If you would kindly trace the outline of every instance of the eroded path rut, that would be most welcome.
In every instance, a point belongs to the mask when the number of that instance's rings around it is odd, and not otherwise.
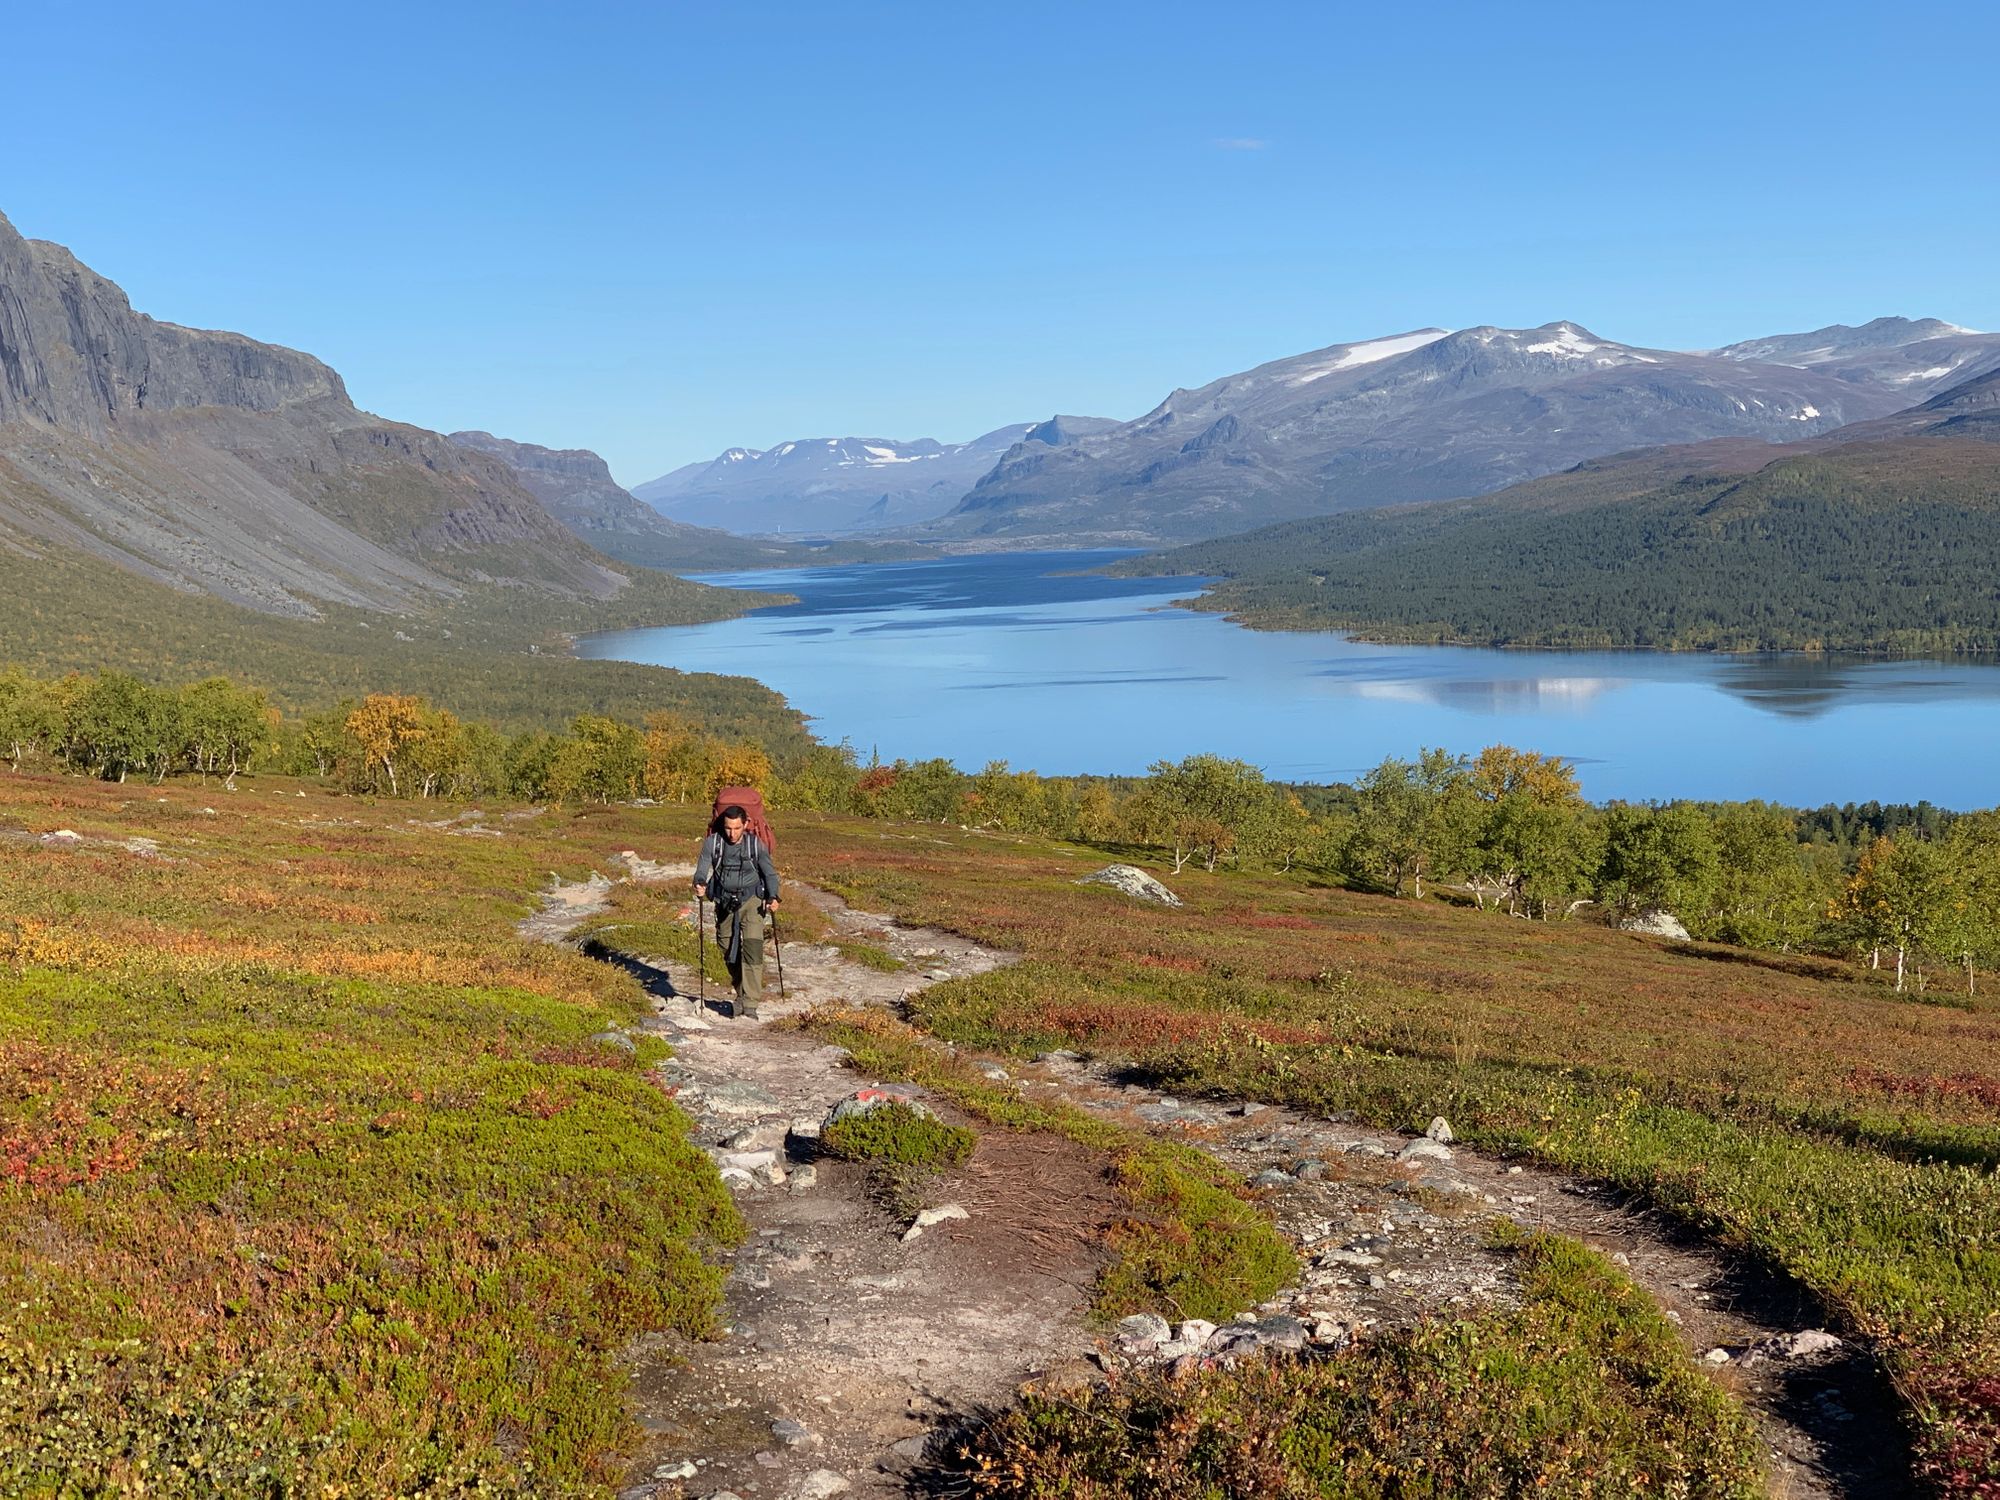
[[[1066,1142],[987,1129],[972,1163],[946,1193],[966,1214],[904,1241],[906,1222],[872,1199],[859,1169],[813,1158],[811,1138],[829,1107],[861,1084],[842,1051],[768,1023],[825,1001],[892,1006],[929,984],[1013,961],[955,934],[903,927],[791,880],[788,892],[825,910],[837,935],[883,946],[907,966],[890,974],[847,961],[833,946],[785,945],[786,1000],[767,996],[761,1022],[728,1020],[688,995],[696,977],[643,955],[623,960],[646,984],[657,1012],[641,1025],[676,1045],[664,1074],[732,1185],[753,1232],[730,1266],[725,1336],[708,1344],[636,1348],[634,1399],[647,1437],[626,1496],[673,1493],[761,1500],[910,1493],[931,1443],[1010,1398],[1027,1378],[1082,1374],[1117,1352],[1083,1318],[1114,1201],[1096,1166]],[[1243,1102],[1170,1099],[1106,1066],[1058,1052],[1008,1070],[1028,1094],[1059,1097],[1204,1149],[1261,1190],[1306,1267],[1298,1285],[1245,1313],[1264,1343],[1329,1349],[1401,1322],[1508,1302],[1517,1294],[1507,1262],[1486,1247],[1485,1225],[1496,1215],[1577,1237],[1615,1257],[1686,1333],[1690,1358],[1705,1359],[1757,1415],[1770,1451],[1771,1493],[1780,1500],[1908,1494],[1907,1454],[1888,1387],[1865,1354],[1820,1332],[1814,1311],[1794,1289],[1754,1273],[1597,1184],[1449,1146],[1442,1152],[1362,1125]],[[594,880],[551,888],[523,935],[557,942],[604,905],[611,885]],[[691,870],[626,857],[619,877],[683,890]]]

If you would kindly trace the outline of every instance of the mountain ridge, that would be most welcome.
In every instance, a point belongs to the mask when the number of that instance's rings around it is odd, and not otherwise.
[[[1905,408],[1969,369],[2000,363],[2000,335],[1975,334],[1940,322],[1891,319],[1864,326],[1829,368],[1749,358],[1744,350],[1691,353],[1619,344],[1567,319],[1530,328],[1422,329],[1308,351],[1170,394],[1143,417],[1051,451],[1009,451],[949,515],[913,534],[935,540],[989,539],[1003,546],[1056,537],[1109,541],[1196,538],[1252,528],[1260,522],[1396,503],[1452,499],[1494,490],[1612,452],[1718,438],[1786,439],[1813,435]]]
[[[944,515],[991,465],[1024,441],[1055,446],[1113,425],[1109,419],[1058,415],[1037,423],[1008,424],[961,443],[847,436],[789,440],[766,449],[730,447],[713,459],[689,464],[634,487],[632,493],[671,519],[720,527],[740,535],[855,533],[920,524]]]

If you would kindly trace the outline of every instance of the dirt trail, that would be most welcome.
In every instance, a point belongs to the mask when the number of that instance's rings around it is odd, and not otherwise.
[[[812,1135],[828,1108],[859,1085],[842,1052],[767,1023],[827,1000],[893,1007],[931,982],[999,967],[1013,958],[949,933],[904,927],[792,881],[787,893],[820,906],[837,936],[882,946],[907,966],[892,974],[851,962],[830,945],[785,945],[786,1000],[767,994],[761,1022],[726,1020],[684,993],[695,977],[642,956],[624,961],[652,992],[657,1014],[641,1024],[677,1047],[662,1076],[697,1120],[697,1140],[714,1153],[754,1230],[728,1277],[728,1333],[716,1343],[635,1350],[635,1401],[648,1438],[626,1495],[638,1500],[678,1479],[692,1496],[735,1494],[747,1500],[906,1493],[934,1435],[1001,1404],[1031,1375],[1083,1372],[1104,1341],[1082,1319],[1114,1203],[1096,1168],[1065,1143],[986,1130],[972,1165],[942,1193],[968,1212],[910,1241],[851,1165],[814,1159]],[[1750,1272],[1602,1187],[1529,1165],[1251,1102],[1171,1099],[1112,1068],[1060,1052],[1008,1069],[1030,1095],[1059,1097],[1203,1149],[1260,1189],[1306,1266],[1299,1283],[1242,1318],[1264,1343],[1331,1350],[1381,1327],[1509,1302],[1518,1294],[1507,1261],[1486,1247],[1484,1226],[1496,1215],[1577,1237],[1613,1256],[1651,1294],[1761,1423],[1777,1500],[1872,1499],[1907,1494],[1908,1459],[1891,1392],[1864,1353],[1823,1335],[1796,1290]],[[523,935],[556,942],[605,904],[610,885],[554,885]],[[692,871],[622,856],[624,879],[674,884]]]

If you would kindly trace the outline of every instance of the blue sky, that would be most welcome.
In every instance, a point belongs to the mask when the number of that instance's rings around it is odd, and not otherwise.
[[[1574,319],[1621,340],[1685,348],[1896,312],[2000,329],[2000,180],[1989,133],[2000,8],[1982,2],[1885,5],[811,4],[130,4],[22,6],[11,18],[0,207],[24,233],[65,242],[156,316],[307,348],[340,368],[362,406],[407,421],[600,450],[628,485],[733,444],[837,434],[954,439],[1053,411],[1135,416],[1173,388],[1321,345],[1411,328]]]

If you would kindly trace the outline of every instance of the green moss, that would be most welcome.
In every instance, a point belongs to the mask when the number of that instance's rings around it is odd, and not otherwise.
[[[834,1156],[853,1161],[901,1165],[937,1173],[964,1165],[977,1144],[977,1135],[969,1128],[953,1125],[901,1103],[891,1103],[833,1122],[822,1132],[821,1147]]]
[[[881,946],[854,939],[837,939],[833,945],[842,956],[848,960],[879,972],[890,973],[905,971],[908,967],[906,963]]]

